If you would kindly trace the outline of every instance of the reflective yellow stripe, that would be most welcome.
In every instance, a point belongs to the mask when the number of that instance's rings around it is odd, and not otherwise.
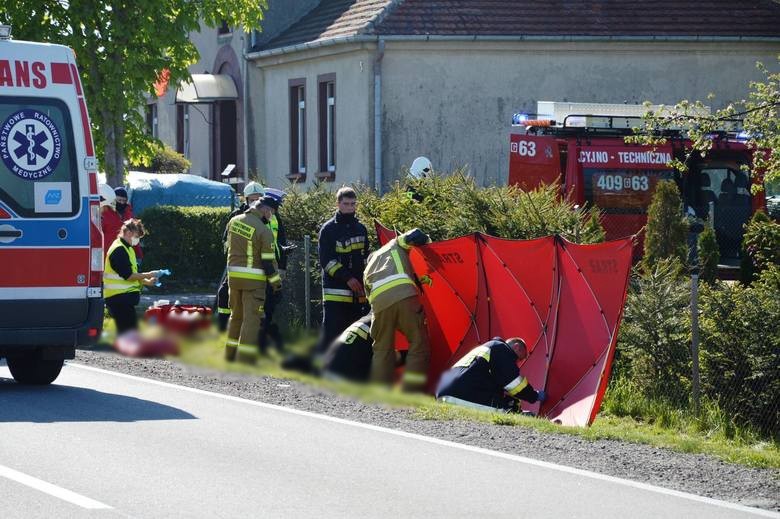
[[[403,382],[419,383],[421,384],[426,382],[427,379],[426,374],[423,373],[406,371],[403,376]]]
[[[250,345],[238,343],[238,350],[240,353],[249,354],[257,354],[257,346],[255,345]]]
[[[410,279],[406,275],[403,279],[399,279],[392,281],[377,288],[369,295],[368,300],[369,302],[373,303],[373,300],[379,295],[390,289],[400,285],[409,284],[416,287],[415,283]]]
[[[251,268],[254,266],[253,263],[253,245],[251,240],[250,238],[247,242],[247,268]]]
[[[393,259],[395,264],[396,270],[399,273],[405,273],[405,271],[399,255],[397,250],[391,250],[391,255]]]
[[[238,346],[239,343],[238,340],[228,339],[226,341],[226,346],[234,346],[232,347]]]
[[[238,272],[228,271],[228,278],[239,279],[245,279],[252,280],[265,281],[267,278],[265,274],[257,274],[242,272]]]
[[[333,276],[339,269],[343,267],[343,265],[339,262],[335,260],[331,260],[326,266],[325,271],[331,276]]]
[[[325,301],[345,302],[349,303],[353,303],[353,296],[347,296],[327,294],[324,294],[323,299]]]
[[[218,313],[221,314],[231,314],[231,310],[230,308],[226,308],[218,307]]]
[[[261,255],[261,259],[264,260],[274,260],[276,256],[275,255],[272,251],[271,253],[262,253]]]
[[[470,351],[452,366],[455,367],[467,367],[477,358],[482,358],[488,362],[491,360],[490,351],[489,347],[485,346],[478,346]]]
[[[356,243],[343,247],[336,246],[335,251],[338,253],[349,253],[353,251],[360,250],[364,249],[364,243]]]
[[[411,245],[407,244],[403,235],[402,235],[397,238],[397,241],[398,245],[404,249],[409,250],[411,247]]]
[[[528,385],[528,381],[523,377],[518,377],[504,387],[505,389],[510,396],[514,396],[523,390]]]
[[[281,278],[279,274],[274,274],[268,278],[268,281],[271,283],[281,282]]]

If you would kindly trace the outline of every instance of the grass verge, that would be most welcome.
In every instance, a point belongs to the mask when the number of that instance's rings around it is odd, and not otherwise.
[[[528,427],[542,432],[574,435],[589,440],[617,440],[665,448],[680,452],[708,454],[729,462],[759,468],[780,468],[780,445],[775,441],[762,440],[748,431],[729,429],[727,418],[706,407],[698,419],[644,400],[642,395],[631,391],[629,386],[611,387],[606,396],[601,412],[591,427],[585,428],[559,426],[548,421],[526,416],[482,412],[439,403],[427,395],[412,395],[388,391],[375,387],[331,382],[308,375],[280,369],[278,356],[272,351],[268,358],[261,358],[255,366],[226,362],[223,358],[224,335],[211,331],[196,338],[182,341],[180,357],[173,359],[186,364],[224,371],[288,379],[327,389],[371,403],[378,403],[411,410],[416,418],[428,420],[468,420],[499,425]],[[292,350],[303,349],[315,339],[310,336],[300,336],[287,347]],[[106,346],[113,341],[113,322],[107,319],[104,336],[100,346]]]

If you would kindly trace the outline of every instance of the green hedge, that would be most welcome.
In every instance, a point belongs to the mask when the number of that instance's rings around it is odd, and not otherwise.
[[[170,280],[174,285],[184,282],[206,285],[216,283],[222,274],[226,262],[221,238],[230,212],[229,208],[156,206],[146,209],[140,216],[147,230],[147,235],[141,240],[144,252],[143,269],[169,268],[174,276]]]

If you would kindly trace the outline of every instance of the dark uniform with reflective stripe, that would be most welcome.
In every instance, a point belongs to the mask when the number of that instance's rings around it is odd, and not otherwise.
[[[274,342],[277,348],[280,352],[283,348],[283,340],[278,325],[273,322],[273,315],[277,306],[281,300],[282,291],[274,291],[270,283],[266,288],[265,313],[265,320],[260,337],[260,352],[266,353],[269,336]],[[274,252],[279,270],[286,270],[287,262],[287,253],[284,248],[287,244],[286,231],[284,226],[278,215],[274,214],[267,225],[272,232],[274,243]]]
[[[518,357],[509,345],[499,338],[494,339],[474,348],[458,361],[447,371],[442,376],[437,389],[436,398],[449,396],[469,402],[499,409],[506,409],[514,407],[515,400],[520,399],[533,403],[537,401],[538,394],[521,374],[517,364]]]
[[[336,339],[332,343],[326,352],[323,359],[323,373],[325,377],[335,378],[358,382],[367,382],[370,377],[372,357],[373,353],[372,349],[373,341],[370,335],[370,330],[372,315],[368,314],[352,324]]]
[[[362,282],[366,259],[368,255],[368,235],[365,227],[354,215],[337,212],[335,216],[326,222],[320,230],[318,244],[319,261],[322,268],[323,292],[323,320],[321,336],[317,348],[317,353],[323,353],[334,339],[352,323],[368,312],[367,300],[353,293],[347,284],[350,277]]]

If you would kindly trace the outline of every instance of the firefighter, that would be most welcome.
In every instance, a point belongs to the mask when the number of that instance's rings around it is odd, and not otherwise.
[[[338,209],[334,216],[323,225],[319,233],[318,246],[319,259],[322,270],[323,290],[323,317],[321,334],[314,356],[319,359],[333,340],[339,335],[352,323],[367,313],[367,301],[362,283],[363,273],[368,252],[368,236],[366,228],[356,217],[357,195],[351,187],[341,187],[336,194]]]
[[[370,377],[371,365],[373,352],[372,347],[373,341],[370,334],[370,328],[373,316],[369,313],[353,323],[338,337],[333,341],[324,355],[322,373],[324,378],[339,380],[347,380],[355,382],[367,382]]]
[[[282,198],[266,194],[263,201],[272,208],[272,215],[268,224],[273,236],[274,244],[274,251],[280,275],[283,277],[286,270],[287,260],[287,240],[285,227],[278,215],[278,209]],[[269,338],[273,341],[278,351],[282,352],[284,348],[282,336],[278,326],[273,320],[273,314],[281,299],[282,291],[274,292],[271,286],[267,284],[266,291],[265,316],[265,325],[261,331],[260,342],[260,353],[266,354]]]
[[[374,316],[370,331],[374,341],[372,367],[372,380],[388,384],[392,382],[395,363],[395,350],[394,345],[395,331],[400,330],[410,342],[402,383],[405,390],[422,390],[425,385],[430,353],[423,311],[417,286],[408,253],[411,247],[423,245],[430,242],[430,238],[418,229],[413,229],[387,243],[369,257],[364,276],[366,291]]]
[[[231,312],[228,302],[229,298],[229,293],[227,271],[225,271],[220,282],[216,299],[217,303],[218,325],[219,330],[223,332],[227,329],[228,322]],[[260,199],[265,194],[263,186],[256,182],[248,182],[243,190],[244,202],[238,208],[231,212],[228,218],[229,222],[234,217],[244,213],[248,210],[250,204]],[[229,223],[224,230],[222,240],[226,248],[227,246],[229,231]]]
[[[432,163],[428,158],[422,156],[416,158],[410,167],[408,176],[405,183],[405,193],[407,197],[418,202],[422,202],[424,198],[422,194],[419,193],[417,188],[420,180],[426,178],[433,172]]]
[[[229,223],[227,273],[229,289],[229,303],[231,312],[228,327],[225,356],[228,361],[240,360],[244,362],[254,362],[258,352],[260,333],[264,316],[264,304],[266,296],[266,283],[270,284],[276,292],[281,289],[281,281],[273,249],[273,236],[268,224],[273,210],[263,198],[252,203],[247,211],[231,219]]]
[[[517,363],[527,357],[526,343],[520,338],[510,338],[505,341],[497,337],[472,349],[443,374],[438,386],[436,395],[439,400],[452,404],[490,411],[519,411],[518,399],[533,403],[547,399],[544,390],[536,391],[521,374]]]

